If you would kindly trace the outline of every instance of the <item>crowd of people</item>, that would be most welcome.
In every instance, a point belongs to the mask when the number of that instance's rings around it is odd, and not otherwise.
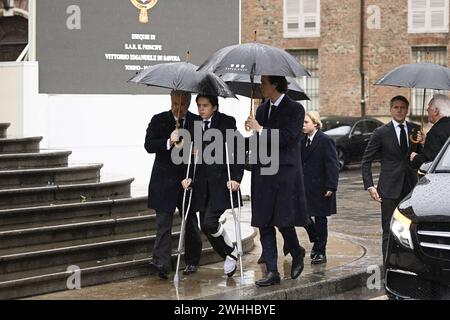
[[[303,271],[306,252],[297,237],[296,227],[304,227],[313,245],[309,256],[313,265],[327,263],[328,216],[336,214],[336,192],[338,188],[339,168],[334,140],[321,131],[322,125],[318,112],[306,112],[302,105],[287,96],[288,83],[285,77],[266,75],[261,77],[261,92],[265,100],[257,109],[255,116],[249,116],[245,126],[250,129],[261,147],[261,142],[272,152],[278,152],[278,169],[275,174],[264,174],[264,169],[268,164],[258,160],[251,168],[251,225],[259,230],[262,253],[258,262],[266,265],[266,276],[256,281],[256,286],[268,286],[279,284],[281,278],[278,269],[277,228],[283,239],[283,254],[292,256],[291,279],[297,279]],[[162,279],[168,279],[173,267],[171,261],[172,250],[171,237],[174,214],[177,208],[180,213],[187,207],[185,230],[185,266],[182,274],[187,275],[197,272],[202,250],[201,231],[205,234],[215,252],[224,260],[223,273],[229,277],[234,276],[238,263],[238,246],[224,228],[221,217],[226,210],[237,207],[241,201],[240,186],[244,172],[244,163],[237,161],[201,162],[197,163],[195,150],[204,149],[214,142],[207,138],[209,129],[219,130],[224,138],[220,144],[224,147],[231,142],[226,140],[226,131],[231,130],[239,135],[234,118],[219,111],[219,97],[199,94],[196,98],[198,116],[188,111],[191,100],[190,92],[172,91],[171,95],[172,109],[154,116],[149,124],[145,140],[145,150],[156,155],[148,192],[148,207],[156,211],[157,233],[150,264]],[[450,99],[444,95],[435,95],[428,105],[429,121],[435,125],[426,135],[417,125],[406,120],[409,108],[409,101],[403,95],[392,98],[389,106],[393,120],[375,130],[366,148],[362,162],[362,176],[365,187],[373,200],[380,202],[383,237],[383,257],[385,253],[391,217],[400,200],[410,192],[417,182],[417,169],[422,163],[432,161],[450,134]],[[179,129],[184,129],[193,134],[196,122],[200,123],[203,138],[192,142],[194,152],[188,155],[193,165],[174,163],[171,157],[173,150],[180,141]],[[372,162],[381,158],[381,172],[376,186],[372,176]],[[183,201],[186,190],[192,193],[192,202],[187,205]],[[231,152],[233,160],[237,152],[234,148]],[[245,148],[248,155],[250,143],[246,143]],[[277,139],[263,139],[276,135]],[[234,196],[230,199],[230,189]]]

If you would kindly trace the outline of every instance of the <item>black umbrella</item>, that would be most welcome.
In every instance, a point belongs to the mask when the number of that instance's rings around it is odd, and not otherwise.
[[[221,75],[228,73],[237,73],[249,75],[250,85],[250,99],[251,97],[250,115],[254,116],[253,105],[253,99],[255,95],[254,77],[260,75],[286,76],[293,77],[310,76],[310,73],[289,53],[281,49],[256,42],[229,46],[221,49],[215,53],[202,64],[198,70],[203,71],[209,71]]]
[[[281,49],[260,43],[253,42],[249,43],[229,46],[221,49],[215,53],[200,66],[199,70],[210,71],[217,74],[234,73],[238,73],[258,75],[291,76],[290,77],[310,76],[310,73],[289,53]]]
[[[421,131],[423,130],[426,93],[426,89],[443,90],[450,90],[450,69],[439,65],[427,62],[423,62],[421,63],[406,64],[398,67],[389,72],[375,83],[377,85],[424,89],[423,101],[421,119]],[[418,143],[413,138],[412,141]]]
[[[221,77],[227,84],[234,93],[238,95],[242,95],[247,97],[251,97],[251,93],[252,85],[248,76],[243,74],[227,73]],[[300,86],[294,78],[287,77],[288,83],[288,88],[287,95],[292,99],[297,101],[304,100],[310,100],[303,89]],[[253,98],[262,99],[262,94],[259,86],[254,86],[254,93]],[[254,76],[254,84],[261,84],[261,76]]]
[[[210,72],[198,71],[197,72],[198,66],[192,64],[187,62],[178,62],[174,63],[165,63],[152,66],[142,71],[128,81],[130,82],[144,84],[149,86],[153,86],[194,93],[224,97],[231,97],[236,98],[235,94],[230,89],[225,82],[216,75]]]

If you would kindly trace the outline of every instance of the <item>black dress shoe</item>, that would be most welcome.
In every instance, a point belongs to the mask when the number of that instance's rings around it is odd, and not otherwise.
[[[169,278],[168,273],[164,267],[164,266],[152,260],[150,260],[149,264],[152,269],[157,272],[159,277],[166,280]]]
[[[302,272],[304,268],[304,251],[303,249],[303,254],[301,254],[297,256],[292,259],[291,276],[292,279],[295,279],[299,277]]]
[[[194,265],[187,265],[183,271],[183,275],[187,275],[195,273],[198,271],[198,266]]]
[[[269,286],[277,284],[280,284],[280,276],[278,272],[269,272],[266,277],[255,282],[256,285],[262,287]]]
[[[312,258],[311,264],[317,265],[318,264],[322,264],[327,262],[326,255],[322,254],[316,254],[313,259]]]
[[[314,258],[317,253],[315,250],[311,250],[310,257],[312,260]]]

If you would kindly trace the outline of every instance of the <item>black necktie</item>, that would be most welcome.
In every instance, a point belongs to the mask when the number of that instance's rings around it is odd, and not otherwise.
[[[400,130],[400,148],[402,152],[402,154],[406,155],[408,151],[408,147],[407,142],[406,132],[403,124],[399,124]]]
[[[179,124],[180,128],[184,128],[184,123],[185,119],[179,119]]]
[[[273,114],[276,110],[277,106],[273,104],[270,109],[269,120],[273,115]]]
[[[310,138],[308,138],[306,142],[306,148],[308,148],[310,146],[311,142]]]
[[[210,121],[204,121],[204,127],[203,131],[207,131],[205,130],[209,129],[209,125]]]

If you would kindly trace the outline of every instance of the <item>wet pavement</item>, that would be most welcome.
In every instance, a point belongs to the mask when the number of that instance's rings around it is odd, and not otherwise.
[[[279,256],[279,270],[282,277],[281,284],[267,288],[257,288],[253,282],[264,276],[265,266],[256,264],[261,252],[258,234],[256,237],[254,249],[243,257],[243,281],[241,285],[239,269],[231,279],[223,274],[223,262],[202,266],[196,274],[185,276],[180,273],[180,283],[177,291],[172,281],[173,273],[168,281],[154,276],[132,279],[124,281],[39,296],[29,299],[81,299],[85,300],[96,299],[161,299],[165,300],[178,299],[215,299],[219,300],[242,299],[382,299],[384,290],[365,286],[381,264],[381,233],[379,205],[371,200],[367,192],[363,190],[359,166],[354,166],[341,173],[338,194],[338,214],[329,218],[329,236],[327,248],[327,264],[311,265],[309,255],[312,245],[308,240],[306,232],[303,228],[296,229],[301,243],[306,249],[305,268],[301,276],[295,280],[290,279],[291,256],[282,257],[282,236],[277,232]],[[247,234],[253,232],[249,225],[251,216],[250,202],[246,201],[242,211],[243,231]],[[233,230],[231,213],[226,213],[228,230]],[[379,166],[375,166],[376,173]]]

